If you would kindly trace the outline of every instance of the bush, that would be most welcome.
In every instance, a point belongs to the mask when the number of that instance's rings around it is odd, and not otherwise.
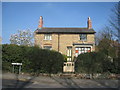
[[[21,63],[22,61],[22,52],[20,48],[16,45],[10,44],[12,45],[8,45],[6,44],[2,46],[2,65],[3,63],[2,68],[4,70],[11,71],[12,68],[10,67],[12,66],[11,63],[15,63],[16,62]]]
[[[2,61],[3,65],[3,70],[6,70],[11,71],[12,67],[11,63],[23,63],[22,67],[22,71],[25,72],[29,72],[33,73],[31,72],[38,73],[55,73],[62,72],[63,65],[64,59],[63,55],[58,52],[54,51],[47,50],[43,49],[38,48],[40,47],[35,47],[21,46],[10,44],[11,45],[5,44],[4,43],[2,51],[3,53]]]
[[[67,58],[68,56],[63,54],[64,60],[64,62],[67,62]]]
[[[82,54],[77,57],[77,60],[75,64],[76,66],[76,70],[77,72],[88,73],[88,74],[93,73],[101,73],[103,71],[102,68],[102,63],[104,59],[104,54],[95,52],[92,52],[88,53]]]
[[[75,63],[76,67],[75,65],[76,69],[76,72],[83,73],[89,73],[87,74],[94,73],[119,73],[120,69],[119,70],[120,66],[117,64],[120,63],[118,59],[119,58],[113,58],[113,62],[110,57],[109,59],[108,56],[102,52],[98,51],[100,52],[93,52],[81,54],[77,57],[77,59]]]
[[[114,58],[113,61],[113,67],[111,71],[112,72],[118,74],[120,74],[120,58]]]
[[[31,62],[34,62],[29,65],[31,67],[33,72],[44,73],[53,73],[62,72],[64,58],[63,57],[61,54],[55,51],[45,50],[47,49],[41,49],[38,47],[33,47],[35,48],[31,48],[28,52],[28,54],[29,52],[28,57]]]

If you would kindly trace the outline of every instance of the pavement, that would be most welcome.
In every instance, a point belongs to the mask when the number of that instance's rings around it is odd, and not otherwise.
[[[0,78],[2,81],[2,87],[5,88],[22,88],[20,87],[25,88],[118,88],[119,86],[119,80],[105,80],[89,79],[81,79],[73,78],[65,77],[51,76],[53,77],[45,76],[32,76],[25,74],[27,75],[21,74],[20,75],[9,73],[4,73],[3,75],[2,73],[2,78]]]

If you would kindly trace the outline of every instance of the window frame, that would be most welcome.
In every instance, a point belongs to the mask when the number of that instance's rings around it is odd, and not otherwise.
[[[52,34],[44,34],[44,40],[52,40]]]
[[[92,52],[91,49],[92,51],[92,47],[75,47],[75,55],[76,57],[81,54],[85,53]],[[76,51],[77,51],[77,52],[76,53]]]
[[[67,46],[67,52],[66,53],[67,57],[67,61],[72,61],[72,46]]]
[[[87,41],[87,34],[79,34],[79,37],[80,41]]]
[[[52,46],[44,46],[43,48],[48,50],[52,50]],[[46,47],[51,47],[49,48],[44,48]]]

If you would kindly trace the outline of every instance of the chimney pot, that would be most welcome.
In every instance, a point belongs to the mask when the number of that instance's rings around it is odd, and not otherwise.
[[[88,17],[87,26],[88,29],[91,29],[92,27],[92,23],[90,17]]]
[[[42,28],[43,26],[43,18],[44,17],[40,16],[38,28]]]
[[[88,20],[90,20],[90,17],[88,17]]]

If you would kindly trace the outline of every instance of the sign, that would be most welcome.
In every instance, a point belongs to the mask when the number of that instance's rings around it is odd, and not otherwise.
[[[12,63],[12,65],[22,65],[22,63]]]

